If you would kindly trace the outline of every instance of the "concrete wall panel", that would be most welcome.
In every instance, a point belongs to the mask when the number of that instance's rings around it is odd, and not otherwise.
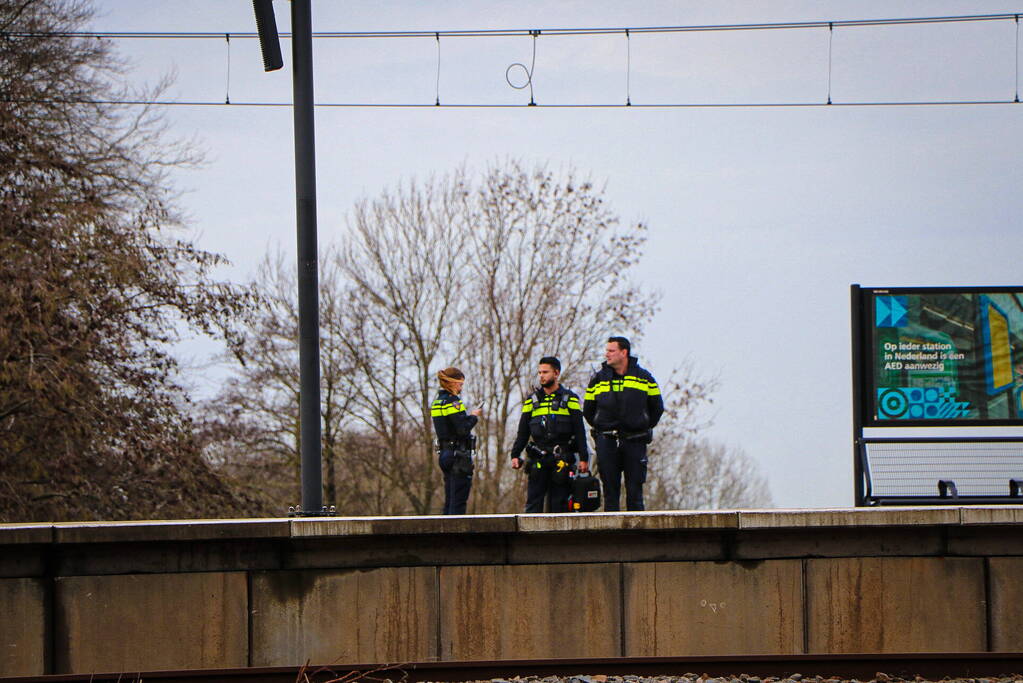
[[[1023,555],[1023,525],[999,525],[993,524],[968,526],[949,529],[947,555],[972,556],[1018,556]]]
[[[240,572],[255,569],[279,569],[279,558],[272,546],[265,545],[255,538],[223,541],[152,543],[142,542],[79,544],[63,544],[54,564],[57,575],[70,576],[108,574],[142,574]]]
[[[0,579],[0,677],[45,675],[47,633],[46,628],[46,592],[41,579]]]
[[[782,654],[801,653],[803,648],[802,569],[800,560],[774,560],[776,561],[715,563],[707,562],[625,564],[625,655],[630,656],[678,656],[720,654]]]
[[[986,613],[983,560],[978,558],[873,558],[807,559],[807,578],[808,650],[812,653],[891,652],[972,652],[986,650]]]
[[[973,506],[965,506],[960,509],[961,525],[986,525],[990,524],[1003,525],[1017,525],[1023,523],[1023,505],[1000,505],[991,507]]]
[[[941,527],[892,528],[888,527],[830,527],[817,530],[773,528],[766,526],[762,529],[742,530],[735,537],[734,558],[745,560],[776,559],[799,557],[836,557],[924,555],[939,556],[945,554],[946,542],[946,531]]]
[[[739,513],[739,527],[745,529],[778,528],[874,527],[879,526],[921,526],[956,525],[961,521],[960,510],[955,507],[926,507],[835,508],[829,509],[778,509],[754,511],[743,511]]]
[[[991,599],[991,647],[992,651],[1015,652],[1023,651],[1023,585],[1023,558],[990,558],[989,563],[990,591]]]
[[[56,629],[55,673],[78,673],[200,668],[242,667],[248,665],[247,587],[245,573],[193,573],[111,576],[71,577],[57,579],[55,589]]]
[[[739,525],[739,513],[734,511],[648,511],[625,514],[598,512],[567,515],[555,514],[523,514],[517,516],[517,531],[525,533],[570,533],[602,531],[644,531],[648,532],[702,529],[736,529]]]
[[[171,520],[70,522],[53,524],[54,541],[61,544],[91,544],[116,542],[125,543],[136,543],[212,541],[234,539],[287,538],[290,533],[290,521],[281,519],[239,519],[235,520]]]
[[[45,573],[46,565],[45,554],[46,546],[36,545],[27,545],[23,546],[0,546],[0,578],[20,578],[41,576]]]
[[[927,508],[494,516],[0,525],[0,676],[285,664],[417,660],[757,653],[1023,650],[1023,506]]]
[[[722,560],[727,558],[728,534],[720,531],[697,529],[691,532],[660,532],[655,535],[656,542],[651,542],[651,532],[625,531],[612,534],[603,532],[543,534],[539,533],[520,534],[509,540],[508,563],[517,564],[651,562],[704,560]]]
[[[507,555],[505,535],[472,533],[458,536],[422,535],[353,536],[340,539],[326,538],[296,538],[283,554],[283,569],[306,569],[371,568],[389,566],[425,566],[504,563]]]
[[[441,515],[410,517],[303,518],[291,520],[291,535],[295,538],[333,538],[357,536],[420,536],[424,535],[453,536],[464,534],[487,534],[514,533],[516,529],[516,515],[498,515],[445,516]]]
[[[294,666],[310,662],[314,665],[353,663],[424,661],[435,659],[437,650],[437,570],[432,567],[392,567],[370,570],[324,571],[287,571],[254,573],[252,580],[252,666]]]
[[[554,565],[482,566],[445,567],[440,568],[441,623],[441,660],[481,660],[598,657],[620,656],[620,564]]]

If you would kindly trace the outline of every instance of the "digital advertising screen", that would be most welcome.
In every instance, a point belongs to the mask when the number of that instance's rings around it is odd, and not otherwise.
[[[864,335],[864,414],[866,426],[949,426],[979,424],[1023,426],[1023,286],[1014,288],[995,288],[861,289],[862,331]]]

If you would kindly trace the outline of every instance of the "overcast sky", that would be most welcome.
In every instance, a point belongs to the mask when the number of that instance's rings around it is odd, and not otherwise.
[[[634,351],[658,378],[686,359],[721,382],[712,411],[711,439],[743,449],[761,464],[779,507],[846,506],[853,501],[850,394],[849,286],[1023,285],[1017,258],[1023,253],[1023,104],[953,106],[615,109],[444,109],[321,108],[316,111],[320,245],[336,238],[353,203],[406,179],[514,158],[574,169],[606,185],[608,202],[626,224],[640,220],[650,226],[650,239],[638,274],[644,283],[663,292],[663,306]],[[669,103],[824,102],[829,92],[829,30],[802,30],[645,34],[537,38],[534,92],[538,104]],[[604,2],[410,2],[313,0],[314,31],[340,31],[673,26],[1011,13],[1023,11],[1023,3],[998,1],[772,2]],[[199,246],[226,254],[235,263],[228,276],[243,281],[270,246],[293,250],[295,228],[291,110],[220,106],[167,109],[172,134],[198,137],[210,161],[203,169],[176,174]],[[834,102],[1012,100],[1017,90],[1017,24],[1011,21],[837,28],[831,37],[830,93]],[[291,101],[290,42],[284,41],[285,70],[264,75],[255,40],[119,40],[118,45],[135,66],[131,79],[140,84],[176,70],[170,97],[182,100]],[[316,96],[320,102],[428,102],[437,97],[438,42],[433,38],[314,41]],[[448,103],[526,103],[530,95],[505,83],[507,66],[532,60],[531,38],[441,38],[439,99]],[[252,32],[255,25],[249,0],[101,0],[94,30]],[[290,2],[275,2],[280,30],[289,30]]]

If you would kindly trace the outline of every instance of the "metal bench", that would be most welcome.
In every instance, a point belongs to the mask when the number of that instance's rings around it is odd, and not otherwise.
[[[1023,504],[1023,438],[1004,437],[966,438],[866,438],[860,439],[860,454],[864,483],[864,504],[869,505],[976,504]]]

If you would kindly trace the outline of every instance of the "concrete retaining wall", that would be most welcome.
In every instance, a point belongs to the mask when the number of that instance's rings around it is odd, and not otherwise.
[[[493,516],[0,525],[0,676],[196,668],[416,661],[727,654],[1023,651],[1023,506],[988,508],[928,508]]]

